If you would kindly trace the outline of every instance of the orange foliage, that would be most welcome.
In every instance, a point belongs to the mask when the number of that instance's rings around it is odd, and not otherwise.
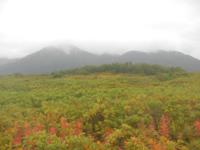
[[[162,145],[154,140],[150,140],[149,142],[151,149],[152,150],[166,150],[165,146]]]
[[[68,123],[64,117],[61,117],[60,122],[61,128],[64,129],[68,128],[69,126],[69,124]]]
[[[22,130],[18,125],[16,122],[15,127],[16,131],[16,135],[14,136],[13,143],[15,145],[20,145],[22,141],[23,134]]]
[[[153,131],[156,129],[155,124],[153,121],[149,124],[148,129],[148,130]]]
[[[124,150],[120,147],[118,147],[118,150]]]
[[[165,137],[168,138],[169,138],[169,133],[170,133],[169,129],[169,125],[170,123],[168,115],[167,116],[166,114],[162,116],[160,122],[160,134]]]
[[[109,128],[107,128],[104,133],[104,136],[105,138],[109,136],[113,133],[113,129]]]
[[[25,122],[24,127],[24,136],[27,137],[31,135],[31,128],[29,124],[30,123]]]
[[[44,130],[44,126],[42,124],[38,124],[32,129],[34,133],[35,131],[36,133],[41,131]]]
[[[200,120],[196,120],[194,123],[195,128],[198,135],[200,135]]]
[[[80,135],[82,132],[82,122],[81,121],[77,121],[74,126],[74,134],[76,135]]]
[[[57,131],[55,127],[50,127],[49,129],[49,133],[53,135],[56,135]]]

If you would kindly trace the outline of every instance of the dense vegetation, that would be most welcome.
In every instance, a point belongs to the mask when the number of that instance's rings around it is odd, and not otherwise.
[[[0,77],[0,150],[7,150],[11,149],[16,150],[22,149],[29,150],[58,150],[74,149],[77,150],[137,150],[200,150],[200,74],[191,74],[176,76],[171,76],[170,80],[161,80],[157,74],[147,76],[139,74],[126,74],[98,73],[100,74],[76,75],[66,75],[57,79],[53,75],[30,76],[14,75]]]
[[[141,64],[123,63],[125,64],[118,63],[115,63],[111,64],[106,64],[98,66],[87,66],[75,69],[67,70],[65,71],[55,72],[51,74],[55,77],[60,77],[64,75],[82,75],[98,73],[106,73],[104,72],[111,73],[124,73],[131,74],[150,75],[158,75],[162,74],[175,75],[179,75],[187,73],[181,68],[179,67],[166,67],[158,65],[145,64]]]

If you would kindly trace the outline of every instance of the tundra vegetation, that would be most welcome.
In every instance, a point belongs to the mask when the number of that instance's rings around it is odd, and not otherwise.
[[[66,149],[73,150],[200,150],[200,73],[187,73],[183,70],[179,68],[169,68],[158,66],[141,64],[135,65],[127,63],[125,64],[119,64],[105,65],[97,67],[91,66],[69,71],[65,71],[54,73],[50,75],[19,75],[21,74],[2,76],[0,78],[0,149],[3,150],[66,150]]]

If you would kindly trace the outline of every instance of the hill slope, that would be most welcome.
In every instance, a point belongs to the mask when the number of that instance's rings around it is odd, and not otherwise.
[[[86,65],[93,63],[96,59],[97,56],[84,51],[78,49],[78,48],[67,54],[64,50],[53,47],[49,47],[41,50],[37,52],[27,56],[15,62],[3,65],[0,68],[0,74],[10,74],[14,73],[33,74],[48,73],[59,70],[66,69],[74,68]]]
[[[188,71],[200,71],[200,60],[196,59],[191,56],[178,52],[174,51],[170,52],[165,51],[161,51],[149,53],[134,51],[130,51],[125,53],[121,55],[114,56],[105,54],[106,55],[96,55],[85,51],[73,46],[66,49],[54,47],[48,47],[44,48],[39,51],[29,55],[23,58],[7,63],[1,63],[0,70],[0,74],[11,74],[15,73],[30,74],[38,74],[54,72],[55,71],[71,69],[88,65],[97,65],[115,63],[123,63],[127,62],[140,63],[155,64],[176,67],[180,67]]]
[[[175,51],[161,51],[149,53],[140,52],[134,51],[130,51],[120,56],[120,62],[125,62],[129,61],[135,63],[142,63],[153,64],[157,64],[167,66],[180,67],[188,71],[200,71],[200,60],[197,59],[191,56]]]
[[[16,61],[18,60],[16,59],[12,59],[4,58],[0,58],[0,66],[3,65],[15,62]]]

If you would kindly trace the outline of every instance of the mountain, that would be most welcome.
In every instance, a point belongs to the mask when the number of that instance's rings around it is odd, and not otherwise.
[[[84,51],[77,48],[68,53],[61,49],[54,47],[46,47],[35,53],[29,55],[15,62],[7,64],[0,66],[0,74],[10,74],[17,73],[30,74],[51,73],[51,72],[60,70],[65,69],[69,69],[78,67],[86,65],[88,65],[94,62],[97,56]]]
[[[11,74],[15,73],[30,74],[37,74],[50,73],[55,71],[64,70],[80,67],[87,65],[96,65],[114,63],[122,63],[126,62],[141,63],[156,64],[168,66],[178,66],[188,71],[200,71],[200,60],[196,59],[191,56],[179,52],[173,51],[161,51],[148,53],[136,51],[130,51],[125,53],[121,55],[110,55],[106,54],[102,55],[96,55],[80,49],[74,46],[66,46],[62,47],[48,47],[44,48],[39,51],[29,55],[23,58],[13,61],[4,61],[0,59],[0,74]]]
[[[3,65],[9,62],[9,59],[5,58],[0,58],[0,65]]]
[[[188,71],[200,71],[200,60],[197,59],[189,55],[186,55],[180,52],[174,51],[160,51],[148,53],[135,51],[130,51],[120,56],[119,62],[125,62],[129,61],[135,63],[142,63],[153,64],[157,64],[161,65],[168,66],[180,67]]]
[[[17,61],[17,59],[12,59],[4,58],[0,58],[0,66],[3,65]]]

